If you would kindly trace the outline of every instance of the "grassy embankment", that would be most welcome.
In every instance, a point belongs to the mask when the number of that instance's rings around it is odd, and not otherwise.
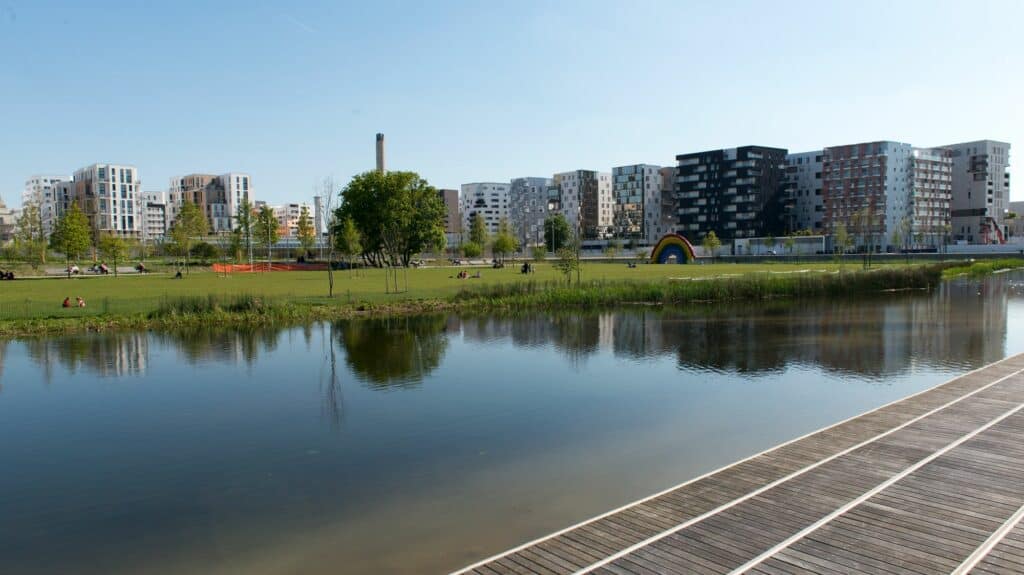
[[[962,265],[954,265],[943,270],[943,279],[949,279],[960,276],[975,277],[982,277],[997,272],[1019,269],[1024,267],[1024,259],[1016,258],[1005,258],[1001,259],[985,260],[967,263]]]
[[[597,306],[636,303],[673,305],[682,303],[861,294],[894,289],[925,289],[939,282],[943,265],[889,265],[865,273],[848,263],[843,274],[834,263],[779,264],[642,265],[634,269],[618,263],[586,263],[583,268],[583,285],[570,287],[551,265],[537,265],[537,274],[521,275],[516,266],[498,270],[479,268],[482,278],[461,280],[454,277],[460,268],[428,268],[399,271],[400,293],[385,293],[384,271],[336,272],[336,298],[328,299],[326,272],[289,272],[223,275],[198,271],[178,281],[166,275],[30,279],[0,284],[0,336],[23,336],[106,329],[162,329],[195,325],[251,325],[278,322],[287,323],[342,318],[372,314],[400,314],[453,309],[508,309]],[[59,305],[65,297],[84,297],[88,307],[65,309]]]

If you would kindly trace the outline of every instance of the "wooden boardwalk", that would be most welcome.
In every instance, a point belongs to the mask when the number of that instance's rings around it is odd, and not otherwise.
[[[481,575],[598,573],[602,574],[723,573],[792,574],[859,573],[899,574],[906,573],[1024,573],[1024,357],[1024,353],[968,373],[941,385],[832,426],[457,571]]]

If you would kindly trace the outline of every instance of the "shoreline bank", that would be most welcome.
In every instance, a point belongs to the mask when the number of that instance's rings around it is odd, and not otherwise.
[[[338,300],[337,304],[250,295],[166,298],[154,311],[126,314],[109,313],[89,316],[14,319],[0,322],[0,338],[15,339],[125,330],[170,330],[209,326],[244,328],[271,325],[297,325],[310,322],[457,312],[474,313],[509,313],[576,309],[587,310],[625,306],[673,307],[722,303],[794,300],[820,298],[874,297],[880,294],[911,290],[928,291],[939,285],[948,266],[933,265],[867,270],[789,274],[759,273],[733,277],[706,279],[634,280],[595,280],[570,285],[564,282],[550,281],[468,286],[449,298],[432,298],[383,303]]]

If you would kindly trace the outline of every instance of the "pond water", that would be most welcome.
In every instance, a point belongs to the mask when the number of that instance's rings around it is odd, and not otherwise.
[[[859,301],[717,307],[668,312],[632,309],[612,313],[535,315],[514,318],[437,316],[380,321],[359,321],[243,333],[207,330],[173,334],[108,334],[0,343],[0,573],[441,573],[631,501],[795,437],[913,393],[1024,349],[1019,329],[1024,307],[1023,277],[1007,274],[984,281],[950,283],[934,294],[895,295]]]

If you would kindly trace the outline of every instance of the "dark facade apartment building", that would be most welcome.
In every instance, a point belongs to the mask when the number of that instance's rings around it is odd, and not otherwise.
[[[677,231],[693,243],[699,243],[710,230],[720,238],[727,239],[781,235],[794,229],[792,195],[789,191],[792,186],[785,177],[786,149],[757,146],[737,147],[678,155],[675,185]]]

